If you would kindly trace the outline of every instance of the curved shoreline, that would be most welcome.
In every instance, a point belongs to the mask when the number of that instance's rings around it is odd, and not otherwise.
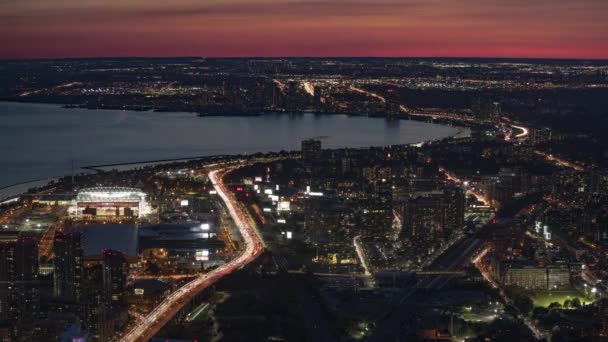
[[[165,164],[178,163],[185,163],[189,161],[193,161],[205,159],[210,159],[208,160],[227,158],[242,156],[251,156],[252,154],[222,154],[218,155],[213,155],[168,159],[141,161],[129,162],[105,164],[83,166],[78,169],[93,172],[105,172],[116,169],[111,167],[132,166],[118,171],[121,172],[132,170],[138,167],[152,167]],[[70,176],[69,174],[63,174],[65,175],[38,179],[30,181],[26,181],[17,183],[0,188],[0,205],[5,201],[18,197],[34,189],[47,186],[54,182]],[[458,135],[462,133],[460,129],[458,132],[452,135],[439,139],[423,141],[418,143],[402,144],[411,146],[431,142],[437,142],[449,139],[459,139]],[[379,148],[398,145],[384,145],[382,146],[354,147],[343,147],[339,149],[356,149]],[[281,152],[256,152],[255,154],[264,154],[279,153]],[[88,172],[77,172],[74,176],[86,174]],[[296,153],[300,151],[285,151],[288,153]],[[17,190],[17,192],[10,192],[11,188]],[[105,171],[104,168],[111,168]],[[468,137],[459,137],[463,139]]]
[[[62,176],[58,177],[55,177],[23,182],[7,186],[0,189],[0,206],[5,202],[25,194],[31,190],[42,187],[47,186],[55,180],[58,180],[66,176]]]
[[[128,169],[166,163],[172,163],[207,158],[215,158],[239,155],[251,155],[257,153],[273,153],[268,150],[264,151],[260,151],[248,153],[244,152],[240,153],[231,153],[215,154],[146,160],[86,165],[77,168],[76,174],[105,171],[104,168],[127,166],[133,166]],[[27,192],[31,189],[46,186],[51,182],[69,176],[69,171],[61,175],[56,175],[17,182],[0,187],[0,201],[21,195]],[[465,136],[469,136],[471,128],[466,125],[450,125],[450,123],[438,122],[433,124],[443,126],[450,126],[457,129],[453,133],[442,137],[429,139],[421,142],[440,141],[446,139],[457,139]],[[46,106],[68,110],[72,108],[63,108],[62,104],[52,103],[32,102],[10,101],[0,101],[0,103],[23,105]],[[417,143],[392,144],[389,142],[380,145],[374,144],[366,146],[352,146],[330,147],[328,149],[345,148],[367,148],[385,146],[408,145]],[[350,115],[342,113],[324,113],[319,116],[345,116],[348,118],[360,118],[365,116],[359,115]],[[265,113],[260,115],[276,115],[280,116],[289,115],[312,115],[309,113]],[[416,118],[398,118],[397,121],[408,121],[417,122],[424,121],[430,123],[426,120],[416,120]],[[185,112],[171,112],[173,113],[195,115],[197,113]],[[382,119],[382,117],[370,116],[366,116],[366,118],[373,119]],[[238,116],[230,115],[221,115],[227,118],[235,118]],[[122,111],[115,109],[107,109],[110,111]],[[133,112],[129,110],[123,110],[126,112]],[[277,148],[277,152],[281,149]]]

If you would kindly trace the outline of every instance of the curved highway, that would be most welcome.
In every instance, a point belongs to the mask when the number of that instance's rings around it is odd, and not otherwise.
[[[520,133],[516,134],[515,137],[517,139],[521,139],[527,137],[529,134],[529,130],[528,128],[523,126],[511,125],[511,127],[520,131]]]
[[[248,264],[255,260],[263,250],[263,243],[250,219],[242,207],[224,185],[222,179],[225,174],[237,168],[231,167],[221,170],[217,170],[209,172],[209,178],[214,185],[215,189],[225,205],[243,237],[246,247],[238,257],[210,272],[196,278],[169,295],[152,311],[146,316],[143,321],[123,336],[120,340],[124,342],[139,342],[147,341],[151,338],[165,325],[198,293],[223,277]]]

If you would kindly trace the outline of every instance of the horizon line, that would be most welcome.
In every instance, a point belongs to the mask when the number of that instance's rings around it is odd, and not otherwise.
[[[0,57],[0,62],[13,61],[37,61],[60,60],[113,59],[207,59],[459,59],[464,60],[468,59],[489,60],[538,60],[561,61],[583,61],[608,62],[608,57],[602,58],[563,57],[516,57],[494,56],[215,56],[211,57],[201,56],[190,56],[186,55],[180,56],[135,56],[93,56],[71,57],[44,57],[22,58],[6,58]]]

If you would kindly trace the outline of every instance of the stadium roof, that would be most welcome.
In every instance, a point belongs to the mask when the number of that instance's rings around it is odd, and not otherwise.
[[[81,202],[94,201],[144,201],[146,194],[137,188],[119,187],[95,187],[93,188],[87,188],[79,191],[77,197],[77,201]]]

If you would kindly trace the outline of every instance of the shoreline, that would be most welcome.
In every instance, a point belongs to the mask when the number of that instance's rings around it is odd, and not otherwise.
[[[138,113],[159,113],[182,114],[188,114],[202,118],[211,117],[235,117],[240,118],[244,117],[251,118],[259,117],[267,115],[292,115],[336,116],[359,117],[377,119],[384,119],[388,121],[395,121],[402,120],[409,121],[426,122],[431,121],[436,124],[444,124],[456,122],[459,126],[468,127],[464,125],[472,122],[463,121],[456,118],[452,119],[444,118],[432,118],[432,114],[422,116],[401,112],[394,116],[384,115],[376,113],[362,113],[352,112],[348,113],[326,112],[306,110],[298,111],[268,110],[261,110],[253,112],[238,112],[240,111],[204,113],[196,111],[186,111],[177,109],[173,110],[146,108],[148,109],[136,108],[120,108],[114,107],[94,108],[62,102],[28,101],[21,101],[15,98],[0,98],[0,104],[17,104],[47,106],[54,106],[63,109],[81,109],[89,111],[122,111]]]
[[[206,159],[210,162],[214,160],[224,160],[234,158],[250,157],[256,155],[269,155],[278,154],[284,152],[288,154],[296,154],[300,151],[265,152],[261,152],[246,154],[226,154],[168,159],[128,162],[82,166],[78,169],[86,170],[90,173],[99,173],[108,172],[114,170],[121,172],[132,171],[138,168],[144,168],[153,167],[170,164],[183,164],[193,161],[201,161]],[[19,197],[33,190],[48,186],[57,181],[70,176],[68,173],[60,176],[39,179],[37,180],[20,182],[0,188],[0,205]],[[460,130],[454,134],[441,139],[422,141],[417,143],[413,143],[397,145],[371,146],[363,147],[347,147],[328,149],[329,150],[351,149],[353,150],[375,148],[380,148],[392,146],[415,146],[423,144],[440,142],[445,140],[456,139],[468,139],[468,136],[457,137],[463,132]],[[88,172],[77,172],[75,176],[83,175]],[[120,166],[126,167],[119,170]],[[9,190],[15,190],[18,192],[13,192]]]
[[[456,126],[462,129],[469,129],[474,126],[483,126],[483,122],[478,123],[459,119],[460,118],[443,118],[435,117],[431,114],[427,115],[412,115],[408,113],[400,113],[396,116],[391,116],[368,113],[347,113],[303,111],[296,112],[278,111],[247,112],[219,113],[204,113],[192,111],[143,109],[129,108],[89,108],[61,102],[48,102],[20,101],[17,99],[6,99],[0,98],[0,104],[17,104],[47,106],[54,106],[63,109],[81,109],[89,111],[120,111],[138,113],[155,113],[182,114],[186,114],[202,118],[222,117],[227,118],[254,118],[269,115],[274,115],[301,116],[305,115],[324,116],[345,116],[349,118],[359,118],[382,119],[386,121],[407,121],[420,122],[453,127]]]
[[[471,137],[471,123],[463,122],[454,122],[457,120],[432,120],[410,116],[394,118],[389,118],[381,116],[340,113],[288,112],[268,112],[255,115],[229,115],[225,114],[211,115],[200,115],[194,112],[137,111],[126,109],[103,108],[99,110],[126,111],[132,112],[169,113],[189,114],[194,116],[205,117],[257,117],[267,115],[311,115],[330,116],[343,115],[349,117],[365,117],[373,119],[398,120],[424,122],[439,125],[449,126],[458,129],[454,133],[441,138],[409,143],[401,145],[416,145],[422,143],[435,142],[447,139],[459,139]],[[104,172],[124,166],[121,171],[131,170],[138,167],[145,167],[171,163],[185,162],[202,159],[207,159],[227,158],[242,155],[277,153],[270,151],[261,151],[250,153],[206,155],[159,159],[87,165],[79,167],[76,176],[92,172]],[[65,174],[38,178],[33,180],[28,180],[10,184],[0,187],[0,203],[22,195],[34,189],[47,186],[51,183],[71,175],[67,173]],[[66,109],[76,109],[97,110],[80,107],[71,108],[62,103],[38,102],[11,100],[1,99],[0,103],[23,105],[50,106]],[[388,145],[374,145],[363,147],[339,147],[330,149],[354,149],[392,146]]]

